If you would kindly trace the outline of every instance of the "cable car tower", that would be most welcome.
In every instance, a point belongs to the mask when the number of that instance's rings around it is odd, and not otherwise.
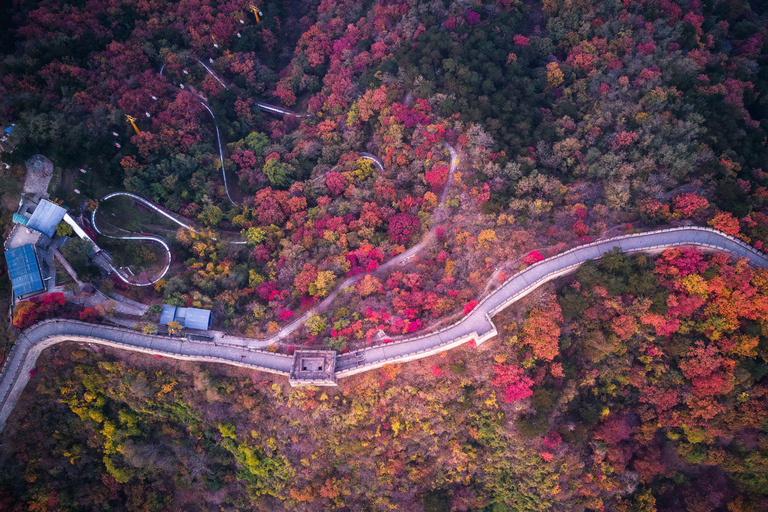
[[[136,134],[140,134],[141,133],[139,129],[136,125],[135,122],[136,118],[127,114],[126,113],[126,118],[127,122],[131,124],[136,132]]]
[[[251,4],[250,7],[254,14],[257,24],[260,24],[260,17],[264,15],[263,14],[257,7]]]

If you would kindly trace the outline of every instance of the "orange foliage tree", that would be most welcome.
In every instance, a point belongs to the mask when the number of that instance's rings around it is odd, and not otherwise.
[[[39,314],[37,304],[30,301],[25,301],[17,306],[13,321],[14,326],[23,329],[32,325],[37,321]]]
[[[709,206],[709,202],[695,193],[687,193],[676,197],[673,201],[675,213],[679,214],[683,218],[690,218],[704,210]]]
[[[708,225],[729,235],[736,236],[739,232],[739,221],[731,213],[725,212],[718,212],[708,223]]]
[[[556,301],[553,296],[546,306],[542,308],[534,308],[524,325],[522,330],[524,342],[530,346],[533,350],[535,357],[548,361],[552,361],[559,353],[559,347],[558,343],[561,330],[561,324],[563,321],[562,310]]]

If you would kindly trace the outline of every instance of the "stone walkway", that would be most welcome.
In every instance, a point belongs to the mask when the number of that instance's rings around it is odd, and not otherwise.
[[[659,252],[674,246],[694,246],[709,250],[729,253],[740,258],[746,258],[755,266],[768,268],[768,256],[730,236],[708,228],[696,227],[683,227],[617,237],[578,247],[536,263],[508,279],[502,286],[482,300],[474,310],[455,324],[436,332],[397,342],[374,347],[337,357],[335,377],[339,378],[381,367],[386,364],[405,362],[429,356],[473,340],[479,344],[498,334],[491,317],[543,284],[571,272],[586,261],[598,258],[617,247],[626,252]],[[237,346],[238,338],[228,336],[210,342],[190,341],[175,337],[146,335],[127,329],[103,326],[68,320],[48,320],[25,330],[16,342],[0,375],[0,432],[30,377],[29,373],[43,349],[64,341],[81,341],[187,360],[224,363],[289,376],[294,357]]]

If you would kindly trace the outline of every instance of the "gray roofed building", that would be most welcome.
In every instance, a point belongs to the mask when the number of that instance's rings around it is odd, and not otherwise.
[[[41,275],[39,266],[33,245],[24,245],[9,250],[5,252],[5,256],[14,293],[16,297],[21,298],[39,293],[46,290]]]
[[[66,213],[66,209],[51,202],[43,198],[33,212],[27,223],[27,227],[31,228],[44,234],[49,237],[53,237],[55,233],[56,228],[63,218]]]
[[[161,325],[167,325],[173,321],[180,323],[182,327],[194,329],[206,330],[210,329],[212,321],[211,311],[197,308],[190,308],[180,307],[164,304],[162,310],[159,323]]]

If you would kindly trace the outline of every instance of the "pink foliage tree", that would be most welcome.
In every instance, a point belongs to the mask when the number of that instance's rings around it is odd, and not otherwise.
[[[516,366],[505,364],[496,364],[494,367],[494,376],[491,384],[504,388],[505,400],[510,403],[518,401],[533,395],[531,388],[533,384],[533,380],[524,375],[523,369]]]
[[[532,264],[542,260],[544,259],[543,257],[538,250],[534,250],[529,253],[524,260],[524,263],[528,264]]]
[[[396,242],[403,243],[407,242],[411,236],[419,227],[419,222],[418,218],[412,215],[404,213],[394,215],[390,218],[388,228],[388,233],[391,239]]]

